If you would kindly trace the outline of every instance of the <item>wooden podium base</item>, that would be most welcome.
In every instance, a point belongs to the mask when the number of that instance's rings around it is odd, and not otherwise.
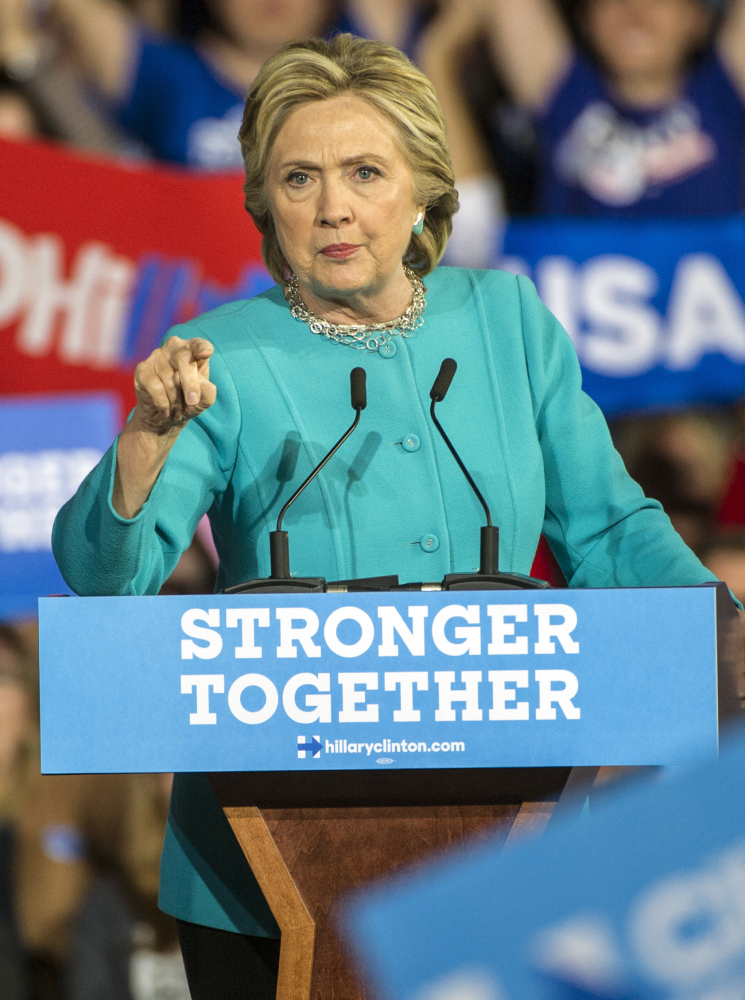
[[[277,1000],[374,1000],[344,952],[334,930],[335,900],[351,889],[419,858],[422,865],[466,839],[493,839],[506,843],[544,830],[555,810],[562,788],[581,781],[592,783],[597,768],[575,769],[568,783],[569,769],[548,769],[505,773],[501,770],[453,771],[268,773],[212,774],[211,781],[234,832],[276,918],[282,933]]]

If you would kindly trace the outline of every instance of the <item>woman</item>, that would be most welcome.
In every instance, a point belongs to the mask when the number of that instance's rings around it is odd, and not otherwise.
[[[745,183],[745,0],[730,0],[711,46],[712,21],[722,0],[578,0],[572,6],[589,55],[576,48],[555,0],[494,0],[483,7],[479,0],[460,0],[479,12],[496,65],[517,107],[532,118],[537,134],[540,160],[538,210],[547,214],[633,217],[656,215],[715,215],[740,211]],[[428,65],[454,76],[462,62],[458,32],[440,32],[433,21]]]
[[[434,268],[444,251],[457,203],[441,112],[430,81],[393,47],[342,35],[332,40],[290,44],[266,63],[251,90],[240,135],[246,164],[246,206],[263,235],[262,255],[278,286],[250,301],[229,304],[180,328],[136,370],[137,409],[119,439],[56,519],[53,546],[63,574],[73,589],[84,594],[155,594],[188,543],[201,516],[208,511],[220,559],[217,588],[269,573],[268,534],[283,503],[348,424],[348,373],[359,364],[367,370],[366,436],[350,441],[290,510],[293,569],[300,575],[337,579],[398,573],[402,581],[440,579],[446,572],[476,567],[481,507],[427,417],[430,388],[443,358],[454,356],[460,367],[447,399],[449,432],[490,503],[502,531],[502,569],[527,572],[542,529],[549,538],[571,586],[698,584],[713,579],[672,529],[658,503],[647,500],[622,467],[599,409],[581,392],[579,364],[569,339],[539,300],[530,281],[506,273]],[[179,918],[186,966],[194,998],[238,996],[239,985],[253,982],[255,997],[272,995],[278,931],[204,775],[176,775],[162,865],[160,906]],[[293,476],[278,472],[286,442],[303,442]]]

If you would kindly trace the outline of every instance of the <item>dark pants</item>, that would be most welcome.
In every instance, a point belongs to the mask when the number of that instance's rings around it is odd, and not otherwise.
[[[276,996],[280,940],[238,934],[177,920],[179,939],[192,1000],[275,1000]]]

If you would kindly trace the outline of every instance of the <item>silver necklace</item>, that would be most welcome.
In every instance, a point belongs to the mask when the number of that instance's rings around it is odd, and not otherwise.
[[[305,305],[301,297],[297,276],[293,275],[285,287],[284,294],[293,317],[306,323],[314,334],[318,334],[334,342],[358,350],[377,351],[394,336],[410,337],[413,332],[423,324],[427,290],[422,281],[409,267],[404,266],[405,273],[412,287],[412,301],[404,313],[396,319],[383,323],[364,325],[351,325],[333,324],[310,311]]]

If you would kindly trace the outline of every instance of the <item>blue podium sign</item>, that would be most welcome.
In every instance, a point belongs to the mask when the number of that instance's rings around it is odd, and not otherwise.
[[[42,770],[46,773],[169,771],[254,771],[311,769],[529,767],[611,764],[674,764],[718,746],[715,587],[566,591],[523,591],[84,598],[40,600]]]

